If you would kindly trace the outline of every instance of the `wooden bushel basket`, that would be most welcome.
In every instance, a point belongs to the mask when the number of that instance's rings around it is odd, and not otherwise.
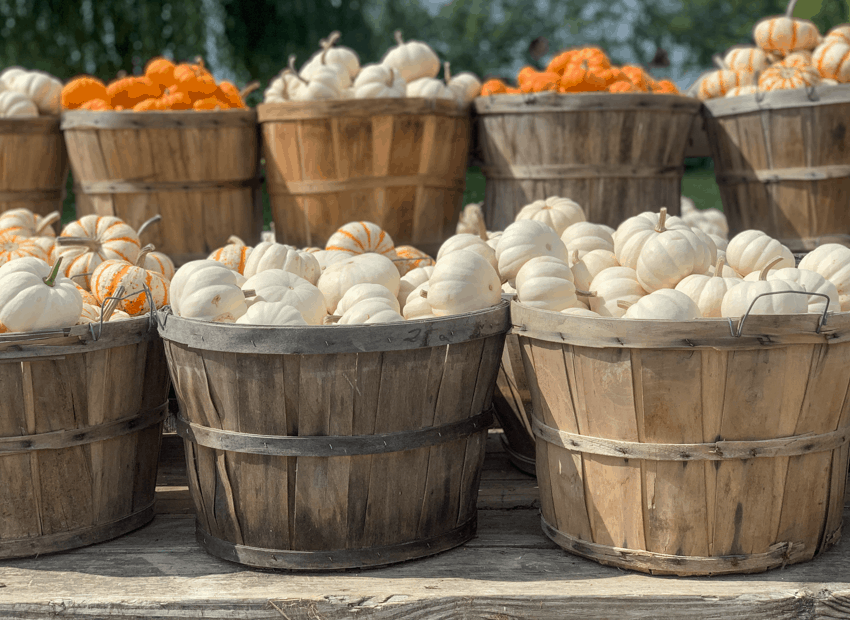
[[[55,211],[61,214],[69,168],[67,153],[60,129],[59,116],[27,119],[0,119],[0,212],[21,208],[26,208],[41,216]]]
[[[522,207],[536,200],[554,196],[570,197],[583,207],[589,221],[616,227],[626,218],[665,206],[672,213],[679,213],[684,155],[693,121],[702,104],[695,99],[674,95],[648,94],[580,93],[576,94],[540,93],[529,95],[500,95],[476,98],[475,105],[478,116],[478,150],[484,162],[483,171],[487,179],[484,210],[488,230],[504,230]]]
[[[462,203],[469,152],[470,130],[469,110],[449,101],[400,98],[265,104],[258,106],[268,190],[276,229],[283,242],[299,247],[322,246],[339,227],[351,221],[371,221],[386,231],[397,245],[412,245],[434,256],[444,240],[454,234]]]
[[[758,572],[811,559],[836,542],[840,536],[848,462],[850,427],[850,313],[832,314],[824,326],[817,315],[749,316],[745,322],[717,319],[683,322],[572,317],[512,304],[512,321],[521,345],[532,396],[543,531],[566,551],[606,564],[650,573],[686,576]]]
[[[226,244],[233,234],[252,244],[259,242],[262,220],[258,170],[259,147],[256,114],[253,110],[130,112],[68,111],[62,115],[62,126],[75,182],[77,216],[92,214],[118,216],[136,229],[157,213],[163,217],[162,225],[151,229],[146,240],[171,257],[178,266],[192,260],[205,258],[214,250]]]
[[[159,312],[160,329],[180,407],[178,431],[185,440],[190,490],[196,506],[198,541],[211,555],[250,566],[296,570],[332,570],[379,566],[431,555],[459,545],[475,536],[476,504],[499,356],[509,324],[508,303],[460,316],[380,325],[276,327],[206,323]]]
[[[761,92],[755,94],[707,101],[705,107],[706,128],[715,165],[715,173],[732,235],[747,229],[758,229],[779,240],[795,252],[808,252],[822,243],[834,242],[850,243],[850,151],[848,137],[850,110],[850,86],[840,85],[803,89]]]
[[[505,449],[512,464],[525,473],[535,476],[535,441],[532,428],[531,408],[532,404],[519,344],[517,336],[509,333],[506,337],[494,393],[493,403],[496,416],[504,432],[501,438]]]
[[[150,522],[154,516],[154,494],[163,420],[167,416],[168,376],[162,344],[149,317],[74,327],[60,331],[0,335],[0,383],[3,387],[0,416],[0,558],[24,557],[66,550],[110,540]]]

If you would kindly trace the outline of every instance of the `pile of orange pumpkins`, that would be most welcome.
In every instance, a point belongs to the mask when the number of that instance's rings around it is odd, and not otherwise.
[[[753,94],[761,91],[788,90],[850,82],[850,24],[837,25],[823,37],[815,24],[808,20],[793,17],[796,0],[791,0],[785,15],[767,18],[757,23],[752,33],[756,46],[731,48],[723,58],[714,58],[719,69],[703,76],[693,89],[699,99],[704,100]]]
[[[142,246],[140,240],[141,228],[138,232],[117,217],[89,215],[68,224],[57,238],[52,226],[59,218],[58,212],[42,217],[26,209],[14,209],[0,214],[0,333],[48,330],[95,322],[121,320],[143,315],[169,303],[169,287],[174,268],[173,261],[150,245]],[[147,223],[157,222],[158,216]]]
[[[487,80],[480,91],[482,96],[547,92],[548,91],[564,93],[601,92],[626,93],[635,92],[670,94],[679,94],[677,87],[670,80],[656,80],[640,66],[628,65],[620,67],[613,65],[604,51],[596,47],[588,47],[579,49],[567,50],[561,52],[553,58],[544,71],[539,71],[528,65],[520,70],[517,76],[517,87],[512,87],[497,79]]]

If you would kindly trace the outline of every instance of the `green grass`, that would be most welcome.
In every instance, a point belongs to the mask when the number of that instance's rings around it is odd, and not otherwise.
[[[692,168],[686,168],[685,174],[682,183],[682,194],[692,199],[697,207],[701,209],[710,208],[716,208],[722,210],[722,204],[718,186],[716,182],[714,173],[713,166],[703,166]]]

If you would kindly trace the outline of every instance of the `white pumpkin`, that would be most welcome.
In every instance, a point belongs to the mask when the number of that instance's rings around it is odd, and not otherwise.
[[[477,76],[469,72],[463,72],[447,78],[448,84],[448,88],[453,91],[460,105],[465,106],[469,106],[472,102],[480,93],[482,85]]]
[[[515,220],[529,219],[542,222],[550,226],[556,233],[560,237],[568,227],[579,222],[586,222],[586,214],[580,205],[572,200],[556,196],[552,196],[543,200],[537,200],[523,207],[516,216]]]
[[[324,296],[318,288],[305,279],[294,274],[280,269],[271,269],[262,271],[247,279],[242,286],[243,291],[254,291],[256,295],[255,301],[265,301],[279,303],[284,303],[295,308],[300,312],[307,324],[314,325],[322,325],[327,312]]]
[[[717,234],[708,233],[708,235],[714,243],[718,251],[722,251],[725,256],[725,252],[728,246],[728,240],[723,236],[715,235]]]
[[[368,283],[362,283],[353,286],[345,293],[338,304],[335,313],[344,315],[350,308],[362,301],[373,299],[380,299],[384,301],[398,313],[401,307],[396,296],[391,293],[387,288],[380,284]]]
[[[580,290],[587,291],[591,290],[591,284],[595,276],[602,271],[607,268],[620,266],[613,252],[605,250],[593,250],[578,258],[578,250],[570,254],[572,261],[571,268],[576,286]]]
[[[533,220],[519,220],[509,225],[500,237],[496,249],[496,255],[499,275],[504,281],[513,282],[520,268],[530,259],[539,256],[552,256],[566,262],[568,261],[568,253],[565,245],[552,228],[545,223]]]
[[[577,316],[590,317],[599,317],[599,314],[589,309],[582,307],[570,307],[572,308],[567,308],[561,311],[562,314],[573,315]]]
[[[23,94],[9,90],[4,90],[0,95],[0,117],[5,118],[33,118],[38,117],[38,109],[36,105],[30,98]]]
[[[339,321],[339,325],[354,324],[369,324],[399,322],[405,320],[392,305],[391,306],[385,298],[372,298],[362,300],[350,307],[341,317]]]
[[[400,98],[406,96],[406,83],[399,72],[394,68],[376,64],[365,66],[357,77],[353,85],[354,93],[354,98],[360,99],[369,98]]]
[[[427,280],[415,288],[408,296],[403,305],[403,317],[407,320],[413,320],[419,318],[429,318],[434,316],[430,305],[427,299],[427,293],[429,289],[429,283]],[[425,291],[425,296],[421,295]]]
[[[695,302],[703,317],[714,318],[721,316],[721,304],[727,292],[742,281],[739,277],[725,277],[718,275],[693,274],[686,277],[677,284],[675,290],[684,293]],[[722,256],[718,261],[715,270],[722,272],[725,265],[725,260]]]
[[[360,64],[358,56],[353,49],[334,46],[341,36],[339,32],[335,31],[330,34],[327,39],[323,39],[320,43],[322,50],[318,52],[302,67],[301,75],[311,81],[318,70],[328,66],[339,67],[344,75],[342,82],[344,84],[343,88],[347,88],[360,72]]]
[[[520,270],[516,278],[516,287],[518,300],[529,307],[559,312],[564,309],[578,305],[572,271],[564,261],[550,256],[542,256],[529,260]]]
[[[840,312],[840,303],[838,291],[834,284],[824,278],[820,274],[806,269],[792,268],[770,269],[766,276],[767,281],[778,279],[797,283],[807,292],[827,295],[829,301],[828,306],[830,312]],[[808,312],[822,314],[827,304],[827,300],[819,295],[811,295],[808,299]],[[758,281],[760,273],[754,272],[745,277],[744,281]]]
[[[24,257],[9,262],[0,267],[0,333],[11,332],[26,332],[74,326],[80,318],[83,307],[82,295],[73,282],[60,273],[61,261],[52,267],[46,262],[36,257]]]
[[[40,71],[25,71],[15,74],[4,81],[8,89],[24,95],[33,102],[39,114],[46,115],[58,115],[61,111],[61,98],[62,84],[59,80],[48,74]]]
[[[433,272],[434,266],[427,266],[413,269],[400,278],[399,292],[397,298],[402,309],[403,309],[408,297],[412,291],[422,284],[428,281]]]
[[[491,239],[486,229],[482,207],[483,203],[470,203],[465,205],[459,217],[458,223],[456,227],[456,234],[474,234],[479,236],[486,241]]]
[[[303,86],[304,81],[297,76],[290,68],[286,68],[283,72],[273,79],[269,86],[264,92],[264,103],[281,103],[297,99],[296,98],[297,91]]]
[[[741,46],[728,50],[723,60],[723,64],[733,71],[739,71],[749,73],[754,73],[764,71],[772,64],[766,52],[759,47]]]
[[[319,278],[318,287],[325,297],[326,305],[329,313],[334,313],[340,300],[347,291],[354,285],[364,283],[374,283],[383,285],[394,295],[398,294],[400,282],[399,272],[392,261],[383,255],[372,253],[368,253],[355,256],[328,266]]]
[[[590,251],[599,250],[614,251],[614,242],[610,233],[600,225],[587,222],[577,222],[564,230],[560,237],[566,246],[569,254],[578,251],[579,259]]]
[[[672,289],[661,289],[642,297],[636,302],[628,307],[622,318],[628,319],[649,320],[665,320],[684,321],[697,319],[702,317],[700,310],[692,298],[680,291]]]
[[[641,249],[636,269],[637,276],[641,285],[648,293],[665,288],[672,289],[684,278],[694,273],[706,273],[711,264],[709,248],[690,230],[679,229],[665,231],[649,238]]]
[[[170,283],[169,294],[170,305],[175,315],[183,317],[216,322],[233,322],[246,313],[247,307],[244,294],[237,282],[237,273],[221,263],[211,260],[196,260],[185,264],[178,269]]]
[[[402,37],[401,30],[394,33],[397,46],[389,50],[382,60],[381,64],[394,68],[400,72],[403,79],[408,83],[421,78],[433,78],[438,75],[440,68],[440,62],[435,52],[425,43],[418,41],[411,41],[405,42]]]
[[[590,289],[596,295],[589,298],[590,308],[602,316],[615,317],[622,317],[626,310],[617,305],[619,301],[634,303],[647,294],[638,281],[636,271],[627,267],[612,267],[602,271],[593,279]]]
[[[321,274],[321,268],[317,259],[313,254],[298,250],[293,247],[273,242],[261,242],[254,247],[245,264],[243,275],[247,278],[269,269],[281,269],[299,276],[315,284]]]
[[[668,230],[691,229],[682,219],[675,216],[667,216],[667,208],[662,208],[659,213],[645,212],[626,220],[617,228],[614,252],[621,266],[636,269],[641,251],[649,239]]]
[[[298,74],[294,64],[295,58],[293,54],[290,58],[289,67],[296,78],[302,82],[301,86],[293,91],[291,97],[292,101],[304,101],[340,99],[342,90],[350,86],[350,80],[345,70],[341,67],[330,65],[320,65],[310,72],[309,77]]]
[[[777,264],[775,268],[795,267],[795,261],[793,255],[789,249],[763,232],[755,230],[748,230],[740,233],[730,240],[726,250],[727,264],[742,276],[761,271],[765,266],[776,258],[782,258],[781,262]]]
[[[264,325],[269,326],[298,325],[308,325],[300,312],[295,307],[291,306],[284,302],[270,302],[262,300],[258,300],[251,305],[244,314],[234,322],[238,324]]]
[[[698,228],[693,228],[691,232],[701,241],[709,251],[709,262],[703,273],[707,272],[708,269],[717,262],[717,247],[710,235]]]
[[[226,245],[215,250],[208,256],[208,260],[213,260],[221,263],[239,274],[244,274],[244,270],[253,248],[245,244],[243,240],[234,235],[228,238]]]
[[[443,243],[438,251],[436,259],[438,263],[441,258],[455,251],[461,250],[465,250],[473,252],[479,255],[490,263],[493,268],[498,272],[498,263],[494,249],[490,246],[477,235],[467,234],[458,234],[449,238]]]
[[[721,306],[721,317],[741,317],[752,307],[749,314],[775,315],[796,314],[808,313],[808,299],[802,286],[795,282],[777,279],[767,280],[766,276],[771,267],[781,262],[781,257],[774,259],[760,271],[758,280],[752,281],[744,280],[729,290],[724,297]],[[782,293],[772,294],[759,298],[764,293]]]
[[[427,299],[435,316],[446,316],[484,309],[498,304],[501,299],[501,284],[499,276],[490,263],[477,254],[468,250],[458,250],[443,257],[435,266],[429,284]]]
[[[406,89],[406,96],[410,98],[440,99],[456,101],[456,94],[447,85],[443,80],[432,78],[420,78],[407,84]]]
[[[826,244],[816,248],[804,256],[800,263],[799,268],[814,271],[835,285],[839,295],[841,311],[850,311],[850,249],[840,244]]]

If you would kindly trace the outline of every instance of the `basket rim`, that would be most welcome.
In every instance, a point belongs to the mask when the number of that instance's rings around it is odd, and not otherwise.
[[[533,308],[512,299],[511,310],[512,333],[527,338],[590,348],[648,349],[736,349],[773,348],[798,344],[838,344],[850,341],[850,312],[829,313],[827,321],[817,334],[821,314],[774,315],[751,315],[747,317],[741,336],[733,334],[739,327],[740,319],[722,318],[706,318],[690,321],[656,320],[580,316]]]
[[[217,323],[175,316],[169,309],[160,309],[157,313],[158,331],[163,340],[184,345],[194,349],[232,353],[283,355],[300,355],[383,352],[428,348],[471,341],[506,334],[510,327],[510,305],[503,299],[499,304],[482,310],[444,317],[370,325],[269,326]]]
[[[259,124],[268,122],[339,117],[362,117],[404,114],[435,114],[443,116],[468,117],[470,112],[470,106],[463,106],[453,100],[430,99],[419,97],[401,97],[397,98],[339,99],[315,101],[263,103],[256,106]]]
[[[708,117],[724,117],[763,111],[792,109],[796,108],[803,109],[828,105],[838,105],[850,103],[850,84],[838,84],[836,85],[817,85],[812,88],[805,88],[768,91],[760,91],[756,93],[708,100],[704,102],[704,108]]]
[[[679,94],[645,93],[610,93],[604,92],[570,93],[544,92],[525,94],[500,94],[483,97],[479,96],[474,101],[474,108],[479,115],[514,113],[550,112],[605,111],[674,111],[679,110],[697,115],[703,103],[695,98]]]
[[[61,114],[61,129],[139,129],[225,127],[256,125],[257,113],[252,107],[243,109],[215,110],[175,110],[135,112],[131,110],[113,111],[67,110]]]

